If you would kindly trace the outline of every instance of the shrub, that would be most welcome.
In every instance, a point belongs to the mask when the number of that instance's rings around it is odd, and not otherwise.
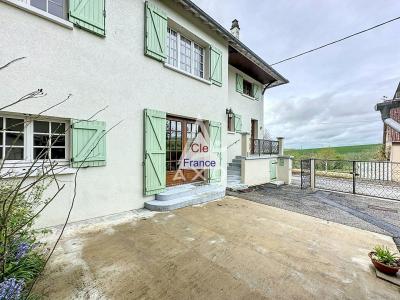
[[[42,269],[44,265],[45,257],[44,245],[38,242],[38,235],[43,232],[32,229],[33,222],[37,216],[37,210],[51,200],[42,200],[43,192],[47,187],[50,182],[43,181],[31,186],[27,183],[21,186],[21,181],[17,180],[3,180],[0,181],[0,293],[0,299],[18,299],[25,296],[26,291]]]

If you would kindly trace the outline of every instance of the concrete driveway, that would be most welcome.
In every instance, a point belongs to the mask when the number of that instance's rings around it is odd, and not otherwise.
[[[399,299],[399,289],[388,283],[376,278],[367,255],[368,251],[377,244],[383,244],[395,250],[395,245],[390,237],[241,199],[233,197],[227,197],[222,200],[202,206],[184,208],[170,213],[161,213],[141,219],[141,214],[125,220],[119,224],[106,222],[79,227],[70,228],[35,289],[49,299]]]

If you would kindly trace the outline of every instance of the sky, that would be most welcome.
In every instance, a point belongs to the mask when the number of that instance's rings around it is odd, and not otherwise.
[[[273,67],[289,80],[289,84],[284,85],[267,90],[265,97],[265,127],[271,137],[284,136],[286,147],[295,148],[308,148],[381,143],[383,126],[379,113],[374,110],[374,106],[385,96],[392,98],[400,80],[400,19],[376,29],[334,45]],[[194,0],[194,2],[226,28],[230,29],[231,21],[235,18],[239,19],[241,40],[268,63],[273,63],[391,19],[400,16],[400,0],[250,0]]]

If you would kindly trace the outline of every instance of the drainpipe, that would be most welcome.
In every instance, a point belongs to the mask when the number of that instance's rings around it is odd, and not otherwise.
[[[381,116],[384,123],[396,131],[400,133],[400,123],[394,120],[390,117],[390,110],[395,108],[399,108],[400,106],[400,100],[395,100],[391,101],[383,102],[377,104],[374,109],[381,112]]]

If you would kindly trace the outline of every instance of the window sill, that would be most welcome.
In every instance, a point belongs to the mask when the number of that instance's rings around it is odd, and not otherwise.
[[[1,1],[8,4],[21,9],[25,11],[33,14],[38,16],[55,23],[59,25],[69,29],[73,29],[73,23],[53,15],[34,7],[30,5],[17,0],[0,0]]]
[[[187,76],[204,83],[210,85],[212,84],[211,81],[198,77],[190,73],[183,71],[176,67],[168,64],[166,63],[164,63],[164,67],[165,67]]]
[[[0,172],[1,179],[9,178],[18,177],[24,177],[26,173],[32,165],[32,162],[24,161],[13,161],[4,163],[3,167]],[[62,175],[75,174],[77,170],[76,168],[71,168],[68,161],[63,160],[61,161],[53,161],[53,165],[54,171],[50,172],[48,176],[52,176],[53,172],[56,175]],[[43,171],[48,171],[51,165],[48,163],[43,164],[38,161],[30,171],[29,177],[36,177],[43,173]]]
[[[249,99],[255,101],[259,101],[257,99],[253,97],[246,94],[242,93],[239,92],[242,96]]]

